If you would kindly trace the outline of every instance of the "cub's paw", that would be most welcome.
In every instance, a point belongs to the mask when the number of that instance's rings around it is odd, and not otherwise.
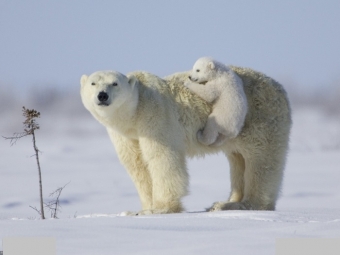
[[[224,145],[226,140],[227,140],[227,136],[223,135],[224,134],[219,133],[217,138],[216,139],[210,146],[214,147],[218,147]]]
[[[216,138],[212,136],[206,135],[204,134],[203,130],[199,130],[197,133],[197,140],[201,143],[208,146],[213,144],[215,142]]]
[[[194,84],[191,80],[187,79],[184,81],[184,86],[188,88],[191,86],[195,85]]]

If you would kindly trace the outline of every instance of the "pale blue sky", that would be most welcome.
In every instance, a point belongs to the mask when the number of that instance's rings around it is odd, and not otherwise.
[[[98,70],[111,69],[125,73],[136,70],[145,70],[160,76],[190,69],[197,58],[204,56],[210,56],[225,63],[253,68],[279,80],[291,80],[300,85],[313,86],[324,86],[340,79],[340,0],[309,1],[305,0],[265,1],[217,1],[169,0],[165,1],[137,0],[106,1],[36,0],[26,1],[0,0],[0,85],[16,86],[47,85],[77,87],[81,74],[88,74]]]

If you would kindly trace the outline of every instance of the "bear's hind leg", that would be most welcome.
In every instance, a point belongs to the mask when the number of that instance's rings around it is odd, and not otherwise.
[[[230,171],[231,191],[230,196],[228,201],[231,202],[238,202],[242,201],[244,193],[244,182],[245,166],[245,162],[243,156],[239,153],[233,152],[235,153],[232,153],[228,154],[228,158],[230,167]]]
[[[241,202],[231,203],[223,205],[223,210],[230,210],[237,209],[241,210],[244,208],[248,210],[275,210],[276,201],[278,197],[282,179],[284,162],[285,158],[282,154],[274,150],[269,151],[259,151],[255,154],[251,154],[245,155],[244,189],[243,197]]]
[[[239,153],[234,152],[227,155],[229,161],[230,169],[231,193],[228,201],[224,201],[216,202],[209,208],[208,207],[207,211],[235,210],[247,210],[246,206],[240,203],[242,201],[244,193],[244,184],[245,162],[243,156]]]
[[[285,155],[277,151],[273,150],[271,151],[263,152],[262,155],[268,155],[263,157],[253,155],[252,157],[246,158],[245,183],[244,196],[242,202],[250,206],[254,210],[275,210],[276,201],[279,195],[281,184],[283,177],[283,171],[285,160]]]

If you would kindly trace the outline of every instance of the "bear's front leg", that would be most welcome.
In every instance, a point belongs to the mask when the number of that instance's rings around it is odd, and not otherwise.
[[[114,145],[120,161],[123,164],[131,178],[134,183],[139,195],[141,202],[143,210],[148,210],[152,208],[152,186],[150,174],[147,168],[147,166],[143,159],[140,148],[138,140],[132,140],[120,135],[113,130],[108,129],[109,135]]]
[[[177,145],[176,143],[177,138],[167,139],[163,136],[154,136],[152,137],[144,136],[139,139],[140,146],[144,160],[147,164],[152,181],[152,197],[153,201],[151,210],[146,210],[139,213],[140,214],[151,214],[178,213],[184,210],[180,199],[187,194],[188,178],[184,149]]]

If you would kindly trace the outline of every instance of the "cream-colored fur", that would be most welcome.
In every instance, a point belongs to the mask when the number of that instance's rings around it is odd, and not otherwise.
[[[228,141],[219,146],[207,146],[197,141],[196,136],[197,131],[203,128],[212,109],[211,105],[184,87],[184,83],[188,76],[188,72],[175,74],[162,79],[145,72],[135,72],[125,76],[116,72],[98,72],[88,76],[84,75],[81,79],[81,95],[84,105],[100,123],[105,126],[114,145],[120,160],[125,167],[134,182],[139,194],[143,210],[138,214],[167,213],[175,213],[184,210],[180,199],[187,194],[189,181],[186,164],[186,157],[201,156],[222,151],[229,159],[231,171],[231,193],[229,199],[223,202],[215,203],[209,210],[226,210],[233,209],[274,210],[281,184],[288,144],[289,133],[291,124],[289,104],[285,92],[280,84],[262,74],[248,69],[232,67],[233,71],[242,79],[248,102],[248,111],[243,128],[237,137]]]
[[[197,137],[200,142],[206,145],[220,145],[226,138],[229,139],[235,138],[242,129],[247,112],[247,99],[243,89],[242,80],[227,66],[211,58],[204,57],[197,60],[194,65],[189,77],[185,82],[185,86],[206,101],[212,104],[213,109],[208,118],[206,125],[203,130],[198,130]]]

